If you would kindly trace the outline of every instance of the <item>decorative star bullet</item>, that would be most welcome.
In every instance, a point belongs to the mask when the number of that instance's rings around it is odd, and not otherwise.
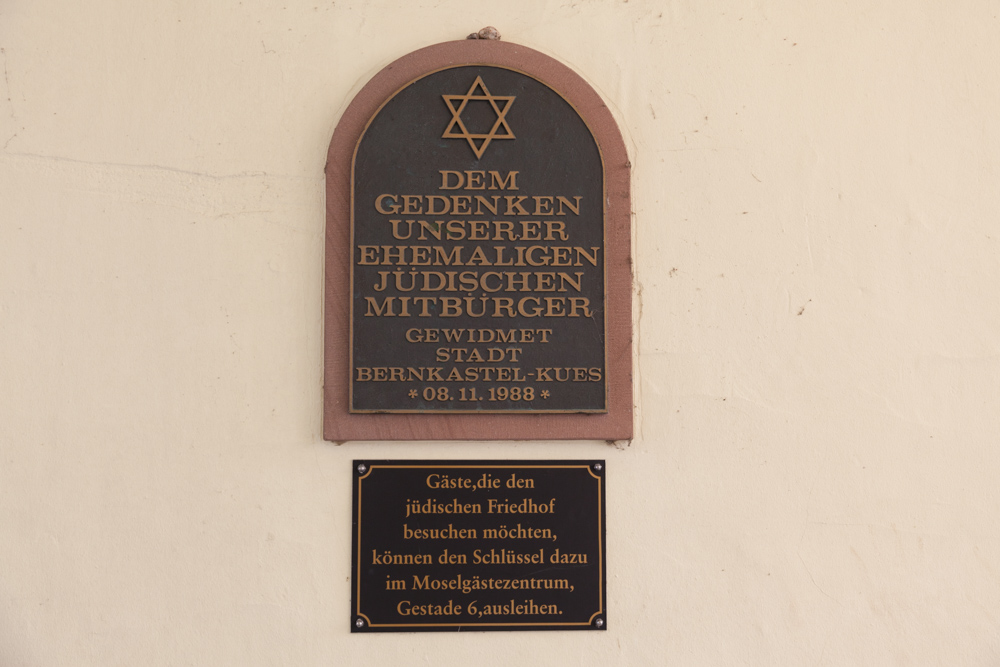
[[[480,159],[491,142],[496,139],[514,139],[515,136],[504,118],[515,100],[515,96],[497,96],[490,94],[481,77],[477,76],[471,87],[465,95],[441,95],[452,114],[452,118],[441,138],[449,139],[463,139],[467,140],[477,159]],[[463,122],[461,116],[469,101],[488,101],[498,117],[489,132],[484,134],[478,134],[470,133]],[[477,88],[481,90],[481,94],[476,94]]]

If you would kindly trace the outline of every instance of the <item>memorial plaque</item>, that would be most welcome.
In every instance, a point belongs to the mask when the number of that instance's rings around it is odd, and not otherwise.
[[[458,66],[431,73],[407,85],[388,100],[371,120],[357,146],[353,168],[352,358],[351,409],[356,412],[600,412],[606,411],[603,167],[600,152],[584,121],[561,95],[526,74],[500,67]]]
[[[602,100],[580,77],[556,61],[524,47],[487,39],[434,45],[404,57],[384,69],[358,93],[340,121],[330,147],[327,168],[326,369],[324,435],[329,439],[626,439],[632,434],[630,216],[627,155],[615,124]]]
[[[602,630],[607,628],[605,577],[605,462],[601,461],[398,461],[354,461],[352,631]]]

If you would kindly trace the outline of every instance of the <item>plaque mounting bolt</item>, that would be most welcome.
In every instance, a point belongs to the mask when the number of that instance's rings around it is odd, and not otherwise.
[[[600,472],[603,468],[602,464],[600,463],[596,463],[593,465],[593,469],[598,472]]]
[[[362,463],[357,466],[357,470],[359,474],[363,474],[368,470],[367,466],[363,463]],[[362,619],[358,619],[358,623],[363,623]]]
[[[597,618],[594,623],[597,628],[602,628],[604,625],[604,620],[601,618]],[[360,623],[360,618],[359,621]]]
[[[355,624],[356,628],[363,628],[365,624],[364,620],[360,618],[356,619]]]

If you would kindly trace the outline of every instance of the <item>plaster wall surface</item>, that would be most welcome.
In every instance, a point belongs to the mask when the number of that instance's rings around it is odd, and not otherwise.
[[[1000,665],[1000,446],[1000,20],[995,2],[861,2],[618,0],[463,2],[4,0],[0,10],[0,665],[882,665]],[[633,164],[636,343],[636,436],[632,442],[328,443],[321,437],[324,164],[332,130],[351,97],[383,66],[416,48],[460,37],[487,25],[574,68],[602,95],[620,124]],[[607,458],[608,632],[349,635],[350,461],[354,458]]]

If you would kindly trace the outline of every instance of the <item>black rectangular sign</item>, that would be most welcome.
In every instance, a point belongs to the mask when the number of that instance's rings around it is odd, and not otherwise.
[[[607,628],[605,578],[605,461],[451,461],[447,460],[354,461],[353,479],[352,632],[495,630],[602,630]]]

